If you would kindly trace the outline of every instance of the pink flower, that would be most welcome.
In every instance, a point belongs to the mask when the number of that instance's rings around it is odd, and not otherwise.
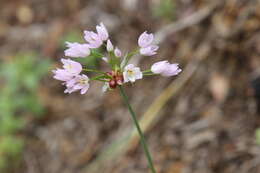
[[[67,81],[72,79],[73,77],[73,75],[67,71],[63,69],[57,69],[52,71],[54,74],[54,79],[62,81]]]
[[[152,43],[154,38],[153,34],[147,34],[147,31],[146,31],[140,35],[138,40],[138,44],[141,48],[140,49],[140,54],[146,56],[151,56],[156,54],[159,47],[157,45],[153,45]]]
[[[66,82],[66,86],[67,88],[64,92],[69,94],[76,91],[80,90],[81,95],[82,94],[85,94],[89,88],[89,79],[86,75],[82,74],[84,75],[79,75],[69,81]]]
[[[82,70],[82,65],[79,63],[70,59],[61,59],[61,61],[63,64],[63,68],[72,75],[76,76],[76,75],[80,74],[80,73]]]
[[[144,55],[145,56],[151,56],[156,54],[157,52],[155,51],[157,51],[159,47],[156,45],[150,45],[150,46],[143,48],[140,49],[140,54]]]
[[[132,64],[128,64],[124,69],[123,75],[124,79],[124,82],[135,82],[135,80],[140,79],[142,79],[143,75],[139,67],[136,67]]]
[[[65,50],[65,56],[74,57],[86,57],[90,55],[90,51],[88,46],[87,44],[83,44],[75,43],[66,42],[68,48],[69,49]]]
[[[84,38],[89,44],[88,43],[89,48],[99,48],[103,43],[103,42],[99,35],[96,33],[92,31],[84,31]]]
[[[121,57],[122,56],[122,52],[120,51],[121,50],[116,47],[114,51],[115,56],[117,57]]]
[[[53,70],[54,76],[55,79],[60,80],[65,82],[62,84],[66,85],[67,89],[63,92],[67,93],[71,93],[80,90],[82,95],[83,94],[86,93],[89,87],[89,78],[85,75],[80,75],[80,74],[82,70],[82,65],[79,63],[75,61],[73,61],[69,59],[61,59],[63,66],[64,69],[61,69]]]
[[[161,61],[154,63],[151,68],[151,71],[156,74],[160,74],[161,73],[168,67],[169,63],[168,61]]]
[[[147,31],[144,32],[140,35],[138,40],[138,44],[141,48],[145,48],[151,45],[152,42],[154,38],[153,34],[147,34]]]
[[[107,42],[107,46],[106,47],[108,52],[114,51],[113,50],[114,48],[112,43],[108,38]]]
[[[108,39],[109,35],[107,30],[103,23],[99,23],[101,24],[96,26],[97,33],[100,39],[104,41]]]
[[[167,61],[160,61],[158,62],[153,64],[151,68],[151,71],[156,74],[161,74],[163,76],[167,76],[165,77],[172,76],[176,75],[182,71],[178,66],[178,64],[171,64]]]
[[[73,61],[69,59],[61,59],[61,60],[63,64],[63,68],[65,69],[59,69],[59,68],[55,70],[51,71],[54,73],[54,78],[61,81],[67,81],[71,80],[74,76],[78,75],[82,71],[82,67],[80,63]]]

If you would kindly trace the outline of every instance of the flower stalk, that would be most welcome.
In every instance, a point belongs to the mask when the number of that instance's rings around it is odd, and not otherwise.
[[[131,106],[129,102],[129,100],[122,86],[119,86],[120,92],[123,99],[128,108],[131,115],[134,123],[138,132],[142,146],[145,152],[146,157],[150,168],[152,172],[152,173],[156,173],[156,171],[154,167],[152,158],[147,145],[145,139],[144,135],[138,122],[136,115]]]
[[[93,72],[102,74],[106,74],[106,73],[98,70],[92,69],[83,68],[84,71],[89,72]]]

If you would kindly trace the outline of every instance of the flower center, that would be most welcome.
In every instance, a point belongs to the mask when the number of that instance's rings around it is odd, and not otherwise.
[[[73,69],[72,68],[72,65],[70,64],[66,64],[65,68],[69,70]]]
[[[80,84],[84,84],[88,83],[88,80],[84,79],[80,79],[79,82]]]
[[[133,70],[127,70],[128,75],[133,76],[131,75],[135,75],[134,74]]]
[[[122,85],[124,80],[123,77],[122,73],[118,71],[114,71],[110,72],[107,72],[107,75],[111,76],[111,78],[109,82],[110,89],[111,88],[116,88],[118,84],[119,85]]]

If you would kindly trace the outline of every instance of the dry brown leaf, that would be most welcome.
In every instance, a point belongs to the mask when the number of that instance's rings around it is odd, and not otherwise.
[[[226,76],[223,75],[218,73],[213,73],[211,77],[210,76],[209,89],[213,97],[217,102],[221,103],[226,99],[230,86],[229,81]]]

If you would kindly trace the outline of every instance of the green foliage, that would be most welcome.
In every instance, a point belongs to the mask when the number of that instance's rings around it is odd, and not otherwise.
[[[17,138],[16,135],[17,131],[25,127],[26,123],[25,118],[28,114],[36,116],[41,116],[44,111],[43,107],[39,100],[37,96],[37,91],[39,87],[39,83],[41,78],[49,71],[50,63],[49,61],[43,59],[39,61],[35,58],[40,57],[36,53],[30,52],[28,53],[20,53],[7,62],[2,62],[0,65],[0,79],[1,83],[0,90],[0,154],[0,172],[6,168],[11,162],[12,166],[16,159],[22,151],[23,145],[23,141],[21,138]]]
[[[155,17],[166,18],[164,19],[170,20],[174,20],[175,16],[175,5],[173,0],[160,0],[159,4],[154,7],[153,9],[153,13]]]
[[[260,128],[257,128],[255,133],[256,137],[256,142],[259,146],[260,144]]]
[[[0,139],[0,170],[4,170],[7,169],[6,166],[8,163],[12,162],[12,164],[17,164],[18,159],[19,160],[21,152],[23,148],[23,140],[18,138],[11,135],[5,135],[7,136],[2,136]]]

